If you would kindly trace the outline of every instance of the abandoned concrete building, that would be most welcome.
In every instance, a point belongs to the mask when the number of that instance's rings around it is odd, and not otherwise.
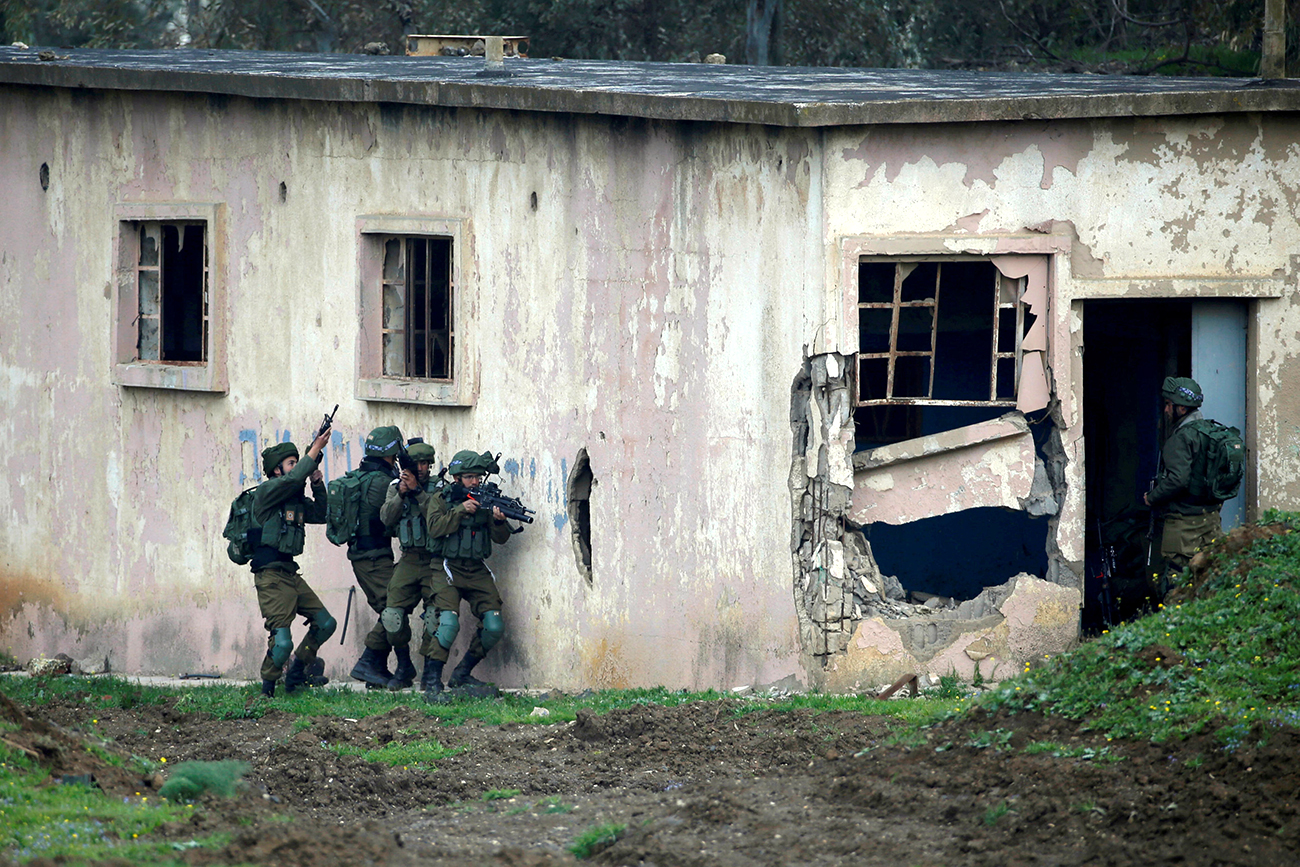
[[[503,487],[539,512],[538,520],[492,557],[506,606],[507,637],[483,669],[505,686],[728,688],[785,681],[828,691],[874,688],[910,673],[998,679],[1033,657],[1066,649],[1104,616],[1095,553],[1146,529],[1139,500],[1156,465],[1160,379],[1191,374],[1206,388],[1207,414],[1243,429],[1250,455],[1247,483],[1225,522],[1300,503],[1300,89],[1268,82],[509,59],[492,75],[480,59],[82,50],[51,53],[0,48],[0,175],[7,198],[0,222],[0,430],[8,446],[0,479],[0,645],[19,657],[63,652],[139,673],[198,671],[253,677],[266,646],[249,573],[227,561],[220,534],[232,496],[261,479],[259,450],[286,437],[303,444],[325,410],[340,403],[326,476],[355,467],[366,431],[386,423],[434,444],[442,461],[462,447],[502,451]],[[303,571],[341,622],[352,577],[342,551],[311,535]],[[372,614],[354,609],[350,634],[325,652],[332,676],[345,677]]]

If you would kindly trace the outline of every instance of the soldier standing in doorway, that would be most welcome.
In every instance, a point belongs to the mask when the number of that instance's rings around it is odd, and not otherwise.
[[[1167,424],[1173,427],[1162,447],[1157,475],[1151,489],[1143,498],[1149,507],[1163,511],[1164,523],[1159,550],[1165,562],[1165,571],[1156,590],[1163,596],[1169,576],[1181,573],[1188,565],[1195,552],[1219,536],[1221,501],[1206,492],[1203,479],[1206,469],[1206,441],[1195,424],[1204,418],[1200,410],[1204,398],[1201,388],[1192,378],[1167,376],[1162,385],[1163,413]]]

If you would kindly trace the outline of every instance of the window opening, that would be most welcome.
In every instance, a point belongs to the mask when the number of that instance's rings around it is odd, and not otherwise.
[[[568,482],[568,512],[572,529],[574,550],[578,567],[588,583],[592,582],[592,559],[590,505],[591,490],[595,483],[586,450],[582,449],[578,454]]]
[[[856,356],[857,385],[855,418],[858,448],[869,448],[993,418],[1015,406],[1021,365],[1021,343],[1032,321],[1020,300],[1027,286],[1026,278],[1007,278],[989,260],[953,258],[941,260],[877,260],[865,258],[859,262],[859,344]]]
[[[454,331],[452,327],[454,294],[452,278],[452,240],[444,237],[393,237],[386,239],[383,270],[383,375],[423,379],[450,380],[453,376]]]
[[[209,281],[206,230],[205,223],[145,222],[139,224],[139,255],[137,267],[138,306],[137,357],[140,361],[181,362],[205,362],[209,327]]]

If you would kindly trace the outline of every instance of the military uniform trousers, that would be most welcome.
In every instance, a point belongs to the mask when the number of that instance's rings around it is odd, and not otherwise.
[[[404,614],[402,628],[399,633],[388,633],[389,640],[396,646],[408,645],[412,637],[408,617],[423,600],[427,614],[431,609],[431,603],[439,586],[443,584],[441,573],[435,574],[435,559],[424,549],[404,549],[401,558],[396,565],[388,589],[388,607],[402,610]],[[443,593],[444,604],[449,598],[453,603],[459,600],[449,586]],[[429,614],[429,619],[436,625],[436,615]]]
[[[1221,534],[1220,513],[1217,508],[1199,515],[1183,515],[1170,513],[1165,516],[1161,545],[1161,554],[1165,561],[1167,575],[1174,576],[1186,569],[1193,555]]]
[[[320,612],[328,613],[319,598],[298,573],[268,567],[253,574],[260,612],[264,619],[264,625],[268,632],[268,651],[260,673],[263,680],[275,681],[281,677],[281,669],[272,662],[270,656],[275,630],[291,627],[295,616],[304,616],[311,624]],[[309,630],[294,652],[304,664],[309,664],[316,659],[319,644],[313,640],[314,630]]]
[[[443,605],[442,599],[447,598],[453,611],[459,610],[459,600],[464,600],[472,613],[480,622],[467,653],[481,659],[487,652],[481,644],[481,622],[484,614],[489,611],[502,611],[503,601],[496,586],[494,575],[483,560],[468,558],[447,558],[440,561],[435,560],[435,572],[433,579],[436,588],[440,578],[459,598],[454,600],[440,595],[435,598],[435,605]],[[447,659],[447,653],[426,631],[425,640],[421,648],[422,654],[427,649],[435,652],[424,654],[435,659]],[[433,654],[440,650],[442,657]],[[440,565],[442,575],[437,574]]]
[[[351,561],[355,577],[366,598],[367,604],[377,615],[381,615],[387,605],[389,585],[394,572],[394,561],[390,556],[377,559],[360,559]],[[386,657],[393,647],[381,621],[377,621],[366,636],[364,644],[368,649],[380,652]]]

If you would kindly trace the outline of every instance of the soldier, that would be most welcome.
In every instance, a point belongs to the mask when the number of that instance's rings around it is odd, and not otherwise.
[[[406,452],[416,464],[416,474],[404,469],[399,478],[389,485],[379,516],[390,533],[398,537],[402,552],[388,587],[387,606],[380,617],[399,664],[387,687],[394,692],[409,687],[414,683],[415,669],[408,650],[411,637],[409,616],[421,599],[425,604],[425,635],[420,652],[426,657],[420,687],[426,691],[434,679],[441,690],[440,671],[447,657],[445,648],[436,664],[431,666],[425,648],[430,634],[436,631],[439,622],[435,604],[431,606],[435,592],[444,609],[454,612],[460,600],[454,589],[441,580],[434,582],[433,559],[428,549],[424,510],[427,500],[436,490],[436,482],[431,479],[431,468],[436,455],[433,447],[422,441],[411,441]]]
[[[318,461],[331,433],[327,424],[300,461],[297,447],[291,441],[277,444],[262,451],[263,469],[268,478],[255,489],[251,516],[256,538],[251,565],[261,613],[268,633],[268,651],[261,667],[262,693],[270,698],[292,652],[293,660],[285,677],[285,690],[290,693],[307,683],[318,649],[335,632],[336,622],[301,576],[294,557],[304,551],[305,523],[324,523],[328,500]],[[294,618],[301,615],[310,627],[295,651],[290,628]],[[305,498],[305,486],[310,478],[312,499]]]
[[[365,596],[367,603],[379,618],[365,638],[365,649],[350,673],[351,677],[365,683],[368,688],[386,689],[393,676],[386,664],[393,647],[381,617],[387,605],[388,586],[394,571],[394,560],[390,535],[380,516],[388,486],[397,476],[395,463],[402,446],[401,431],[395,426],[381,426],[372,430],[364,443],[364,456],[355,473],[360,482],[357,532],[348,543],[347,554],[358,584]]]
[[[1164,524],[1160,550],[1166,565],[1165,576],[1183,571],[1196,551],[1217,537],[1220,531],[1220,511],[1222,501],[1192,492],[1198,487],[1194,474],[1204,472],[1206,443],[1193,425],[1204,418],[1199,408],[1204,403],[1201,388],[1192,378],[1167,376],[1162,385],[1163,411],[1167,423],[1175,426],[1163,444],[1157,477],[1151,489],[1144,497],[1145,504],[1164,511]]]
[[[500,471],[490,452],[479,454],[466,450],[456,453],[448,467],[455,481],[427,499],[425,514],[430,550],[439,559],[447,581],[467,603],[480,624],[469,649],[448,680],[447,688],[478,696],[497,695],[496,688],[475,678],[470,672],[500,640],[504,633],[504,624],[501,616],[502,600],[495,584],[495,577],[485,562],[494,544],[506,543],[513,533],[499,508],[493,507],[490,513],[467,495],[468,490],[477,487],[485,476]],[[425,693],[426,700],[436,700],[441,688],[441,669],[459,628],[457,611],[440,609],[435,644],[429,641],[427,620],[425,646],[427,672],[432,665],[436,673]]]

